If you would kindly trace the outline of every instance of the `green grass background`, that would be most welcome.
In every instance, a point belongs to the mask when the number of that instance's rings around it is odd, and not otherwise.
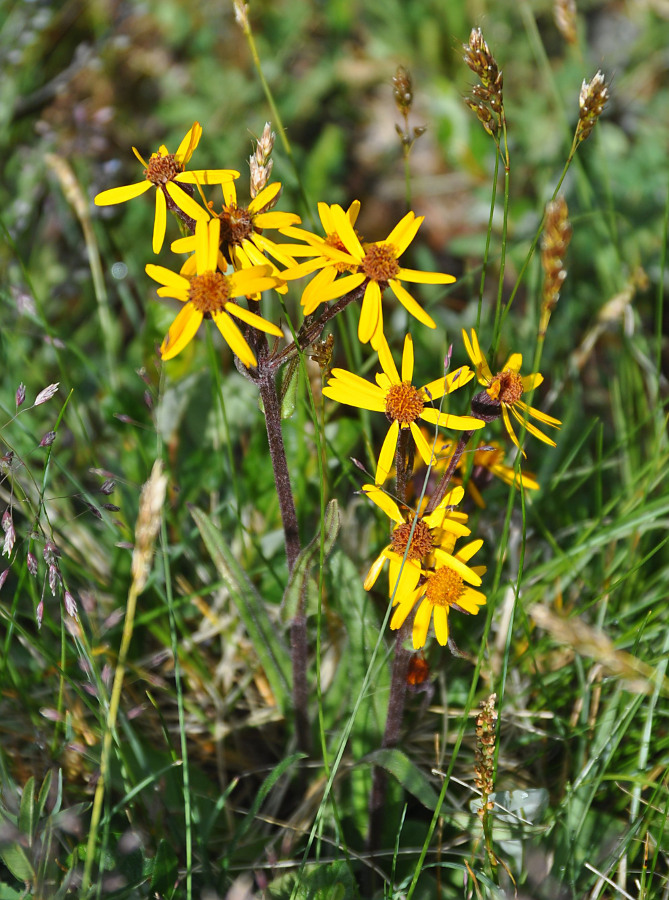
[[[238,374],[221,342],[200,336],[174,361],[162,366],[155,352],[175,313],[143,271],[151,261],[151,197],[100,210],[91,203],[97,191],[142,179],[131,146],[146,156],[163,142],[173,151],[195,119],[205,130],[193,164],[240,169],[239,193],[247,190],[247,160],[270,112],[231,6],[215,2],[3,2],[0,8],[0,310],[0,391],[2,454],[0,502],[13,508],[18,540],[0,596],[0,898],[78,896],[100,749],[123,622],[140,488],[160,455],[171,479],[153,575],[139,602],[95,861],[92,897],[363,897],[370,761],[383,733],[393,635],[379,631],[387,607],[382,589],[365,595],[361,578],[387,538],[386,527],[357,493],[363,478],[350,456],[371,466],[385,423],[324,404],[327,485],[319,480],[314,423],[303,376],[285,433],[303,545],[319,533],[324,499],[337,498],[343,522],[320,589],[311,582],[309,631],[313,649],[320,629],[323,696],[317,698],[314,656],[309,659],[315,758],[297,759],[289,701],[269,678],[260,637],[242,615],[256,602],[281,645],[289,640],[278,611],[287,578],[278,506],[255,389]],[[417,344],[416,384],[438,378],[449,343],[457,365],[466,362],[459,329],[475,324],[494,170],[494,145],[462,100],[474,81],[461,56],[471,28],[480,25],[503,74],[511,165],[504,299],[508,300],[571,146],[581,80],[604,70],[612,97],[592,136],[580,149],[563,185],[574,232],[566,263],[568,276],[543,349],[537,406],[564,421],[555,450],[529,440],[527,467],[536,473],[542,492],[524,498],[493,485],[469,525],[485,542],[488,603],[477,619],[451,615],[454,639],[479,665],[429,646],[434,694],[410,697],[389,796],[374,896],[436,898],[519,895],[530,898],[665,897],[668,888],[667,551],[666,319],[663,315],[669,178],[669,14],[663,2],[578,2],[578,42],[567,46],[556,27],[550,2],[253,2],[249,12],[260,58],[293,150],[292,163],[277,140],[273,176],[285,185],[279,208],[298,212],[310,228],[317,202],[363,202],[358,228],[370,240],[383,238],[406,210],[404,174],[390,79],[399,63],[410,68],[416,89],[411,124],[428,126],[410,156],[412,210],[426,218],[407,264],[456,274],[457,285],[418,292],[439,327],[432,333],[386,305],[389,338],[397,355],[407,326]],[[473,813],[474,709],[492,690],[498,692],[497,788],[511,806],[520,797],[532,826],[494,820],[495,874]],[[504,322],[497,362],[514,349],[534,358],[542,277],[534,258]],[[335,362],[372,376],[375,359],[355,341],[356,314],[335,323]],[[79,603],[80,622],[74,625],[45,585],[45,539],[56,541],[64,580]],[[499,190],[480,328],[484,348],[492,338],[503,206]],[[60,382],[58,397],[15,418],[15,392],[22,381],[30,404],[48,384]],[[224,561],[215,567],[190,508],[207,514]],[[530,612],[537,602],[565,619],[563,631],[540,626]],[[37,447],[67,402],[52,448]],[[286,310],[299,326],[299,288],[286,299]],[[264,314],[278,320],[280,302],[268,299]],[[27,573],[28,551],[40,561],[36,578]],[[98,492],[108,477],[117,485],[111,497]],[[173,262],[167,242],[158,262]]]

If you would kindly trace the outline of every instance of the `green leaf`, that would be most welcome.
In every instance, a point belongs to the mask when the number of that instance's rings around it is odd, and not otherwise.
[[[150,886],[152,892],[159,893],[167,893],[169,889],[173,887],[178,871],[178,859],[174,850],[168,842],[164,840],[160,840],[153,863],[153,871]]]
[[[25,890],[18,891],[5,883],[0,883],[0,900],[24,900],[25,896]]]
[[[31,776],[24,787],[21,799],[18,821],[18,827],[20,832],[28,839],[29,845],[32,845],[35,823],[35,779]]]
[[[289,650],[279,637],[276,629],[270,619],[264,602],[245,572],[229,550],[228,543],[221,531],[203,511],[192,506],[190,510],[217,571],[228,587],[270,683],[279,708],[283,711],[289,707],[291,691],[291,666]]]
[[[428,810],[434,811],[438,800],[438,796],[426,775],[402,752],[396,749],[380,749],[368,755],[364,761],[373,763],[382,767],[396,778],[404,788],[423,804]]]
[[[41,818],[45,808],[48,799],[53,777],[53,770],[49,769],[46,774],[41,785],[38,797],[36,815],[37,819]]]
[[[299,609],[306,614],[306,599],[309,588],[310,577],[310,571],[313,565],[320,560],[320,551],[321,535],[320,531],[300,553],[297,558],[282,600],[281,611],[281,618],[285,623],[293,619]],[[327,504],[324,519],[323,556],[324,560],[331,552],[337,537],[340,525],[340,517],[337,501],[333,499]]]
[[[32,882],[35,876],[35,872],[31,862],[23,848],[16,843],[10,846],[6,846],[0,849],[0,857],[6,866],[15,878],[20,881],[26,883]]]

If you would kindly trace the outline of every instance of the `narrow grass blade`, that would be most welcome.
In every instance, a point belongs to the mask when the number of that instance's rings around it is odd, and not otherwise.
[[[382,767],[399,781],[401,785],[429,810],[435,811],[438,800],[438,796],[426,775],[401,751],[395,748],[384,748],[373,752],[365,758],[365,762],[369,762]]]
[[[310,569],[320,560],[320,546],[321,536],[320,531],[300,553],[297,559],[283,597],[281,608],[282,621],[287,622],[294,618],[299,607],[301,598],[306,598],[310,587],[316,587],[310,584]],[[323,559],[327,558],[335,543],[340,528],[340,517],[337,501],[333,499],[328,504],[325,512],[323,529],[324,533],[324,540]],[[302,602],[301,606],[306,612],[306,604]]]
[[[245,572],[230,551],[225,537],[213,522],[202,510],[191,507],[191,512],[206,547],[218,572],[230,591],[270,683],[279,708],[284,711],[291,706],[291,667],[289,650],[279,637],[275,627],[269,616],[264,602]]]

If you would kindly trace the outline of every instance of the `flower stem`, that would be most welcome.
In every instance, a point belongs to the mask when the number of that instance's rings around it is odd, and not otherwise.
[[[276,386],[276,377],[273,370],[267,371],[263,367],[257,382],[264,409],[269,448],[283,527],[287,561],[289,571],[291,573],[300,550],[299,532],[296,513],[281,426],[281,411],[279,398]]]

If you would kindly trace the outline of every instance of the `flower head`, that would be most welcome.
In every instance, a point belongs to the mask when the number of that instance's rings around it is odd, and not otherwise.
[[[289,229],[282,233],[307,241],[308,246],[303,252],[312,259],[283,273],[288,281],[319,270],[318,274],[306,288],[301,301],[307,316],[321,303],[336,299],[365,284],[357,336],[362,343],[371,343],[377,349],[383,334],[382,296],[388,286],[411,315],[430,328],[436,328],[435,323],[405,288],[402,282],[417,283],[449,284],[455,281],[454,277],[446,274],[421,272],[401,267],[398,260],[413,240],[424,218],[409,212],[392,230],[385,240],[373,243],[362,243],[354,228],[360,204],[356,201],[346,213],[339,205],[319,204],[319,213],[326,235],[325,239],[300,231]]]
[[[417,423],[419,419],[432,424],[458,430],[478,429],[485,425],[482,421],[469,416],[458,416],[442,412],[431,404],[469,382],[473,377],[472,371],[466,366],[419,388],[413,386],[414,351],[411,335],[407,334],[405,338],[400,376],[385,338],[381,336],[378,351],[379,359],[383,372],[376,375],[376,385],[351,372],[335,368],[323,394],[331,399],[356,407],[385,413],[390,425],[379,456],[375,479],[377,484],[384,483],[390,472],[401,429],[409,429],[424,463],[429,466],[432,456],[432,447],[422,433]]]
[[[418,604],[413,623],[412,634],[414,650],[425,646],[428,630],[433,614],[435,634],[440,645],[445,646],[449,637],[448,617],[450,609],[473,615],[477,614],[480,607],[486,603],[485,595],[470,585],[479,586],[487,567],[483,566],[471,567],[467,564],[484,543],[480,540],[475,540],[464,546],[447,558],[446,551],[440,551],[434,568],[420,573],[412,590],[404,590],[402,594],[396,593],[395,602],[397,606],[390,623],[391,629],[396,630],[402,626],[413,609]]]
[[[456,487],[447,493],[437,508],[429,515],[417,516],[410,510],[403,511],[396,502],[376,486],[367,484],[363,486],[363,491],[396,525],[392,533],[390,544],[385,547],[371,566],[364,582],[364,587],[367,591],[374,585],[387,560],[389,564],[389,591],[395,602],[399,602],[415,589],[424,568],[431,566],[438,560],[450,563],[465,576],[469,574],[445,548],[452,546],[456,537],[470,535],[470,530],[466,525],[467,515],[455,509],[464,494],[462,487]]]
[[[500,406],[505,428],[515,446],[521,449],[509,416],[509,411],[518,422],[531,434],[550,446],[556,446],[555,442],[542,432],[533,424],[527,420],[527,416],[531,416],[543,424],[558,428],[562,422],[530,406],[521,400],[522,394],[532,391],[543,382],[543,376],[537,372],[523,377],[519,374],[522,363],[522,355],[517,353],[511,354],[502,370],[493,376],[479,345],[476,331],[471,329],[471,339],[464,329],[462,333],[467,352],[476,369],[477,380],[483,385],[490,400]]]
[[[526,490],[538,490],[540,486],[532,473],[525,471],[518,472],[512,467],[504,463],[506,450],[499,442],[481,440],[471,455],[471,470],[464,486],[467,493],[478,507],[483,509],[486,505],[481,492],[493,476],[519,490],[521,486]],[[455,442],[449,440],[445,444],[436,446],[433,470],[437,475],[447,468],[456,449]],[[464,476],[468,468],[468,454],[463,454],[457,462],[456,469]],[[462,478],[454,475],[452,483],[457,485],[463,483]],[[428,430],[424,426],[421,430],[426,438],[430,437]]]
[[[133,152],[144,168],[144,180],[130,185],[116,187],[99,193],[93,200],[97,206],[111,205],[127,201],[148,191],[152,187],[156,187],[156,201],[153,238],[153,253],[158,253],[162,247],[166,229],[166,211],[169,200],[192,219],[208,218],[206,211],[196,203],[191,194],[192,188],[184,190],[180,185],[206,185],[228,183],[240,175],[238,171],[225,169],[184,171],[186,166],[198,144],[202,133],[201,125],[196,121],[184,137],[175,153],[171,154],[163,144],[150,156],[148,164],[133,146]]]
[[[285,228],[300,223],[300,217],[295,214],[271,209],[276,202],[281,191],[281,184],[277,182],[266,187],[245,207],[238,205],[234,182],[229,182],[222,185],[224,200],[221,211],[217,216],[220,221],[220,246],[224,257],[237,271],[257,265],[269,265],[273,275],[280,277],[276,266],[265,257],[267,253],[285,266],[295,265],[294,259],[283,250],[282,245],[276,243],[265,236],[262,230]],[[195,248],[195,239],[193,235],[173,241],[171,248],[174,252],[192,252]],[[187,274],[195,270],[192,256],[181,271]],[[286,292],[286,285],[279,285],[276,290]]]
[[[195,240],[196,274],[189,278],[163,267],[150,264],[146,266],[146,273],[164,287],[158,289],[159,296],[176,298],[185,304],[170,328],[160,350],[162,359],[167,360],[177,355],[193,338],[204,317],[212,318],[232,350],[247,367],[258,365],[256,358],[233,318],[280,338],[283,334],[279,328],[246,308],[234,302],[233,298],[259,293],[280,283],[271,273],[269,265],[252,267],[227,275],[218,270],[219,256],[220,220],[215,218],[207,222],[201,219],[196,223]]]

